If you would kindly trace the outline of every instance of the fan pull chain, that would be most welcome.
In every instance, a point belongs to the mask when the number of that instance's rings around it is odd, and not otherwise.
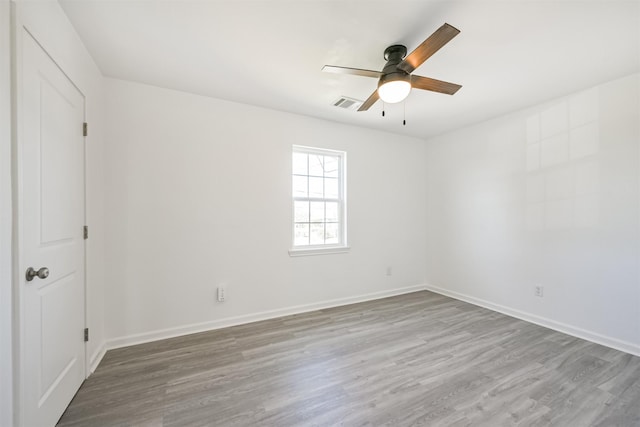
[[[385,115],[385,104],[383,101],[382,116],[383,118]]]
[[[407,101],[403,102],[403,126],[406,126],[406,102]]]

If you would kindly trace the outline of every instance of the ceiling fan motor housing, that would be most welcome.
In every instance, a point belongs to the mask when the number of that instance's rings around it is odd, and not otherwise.
[[[382,75],[378,82],[378,87],[382,86],[385,83],[391,81],[405,81],[410,82],[410,74],[402,70],[397,67],[400,62],[402,62],[407,52],[407,48],[403,45],[392,45],[385,49],[384,53],[384,57],[387,62],[382,71]]]

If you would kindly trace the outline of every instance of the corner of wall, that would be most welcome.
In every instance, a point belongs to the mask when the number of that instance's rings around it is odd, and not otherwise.
[[[640,257],[640,126],[637,119],[640,107],[640,74],[636,72],[539,104],[441,135],[427,140],[427,254],[425,265],[430,290],[632,354],[640,355],[640,296],[638,263]],[[544,284],[544,299],[533,290]]]

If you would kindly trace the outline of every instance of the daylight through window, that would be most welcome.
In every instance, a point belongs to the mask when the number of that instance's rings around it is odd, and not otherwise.
[[[345,193],[344,182],[346,153],[337,151],[294,146],[292,160],[292,179],[293,211],[293,248],[305,248],[340,247],[345,245]]]

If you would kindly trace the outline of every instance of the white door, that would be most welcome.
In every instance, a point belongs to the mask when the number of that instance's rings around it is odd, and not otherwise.
[[[84,312],[85,308],[84,285],[85,280],[83,227],[84,223],[84,97],[29,33],[22,29],[18,74],[18,182],[20,269],[20,385],[21,389],[20,412],[22,426],[54,426],[85,378]],[[41,274],[28,281],[26,272],[30,266]]]

